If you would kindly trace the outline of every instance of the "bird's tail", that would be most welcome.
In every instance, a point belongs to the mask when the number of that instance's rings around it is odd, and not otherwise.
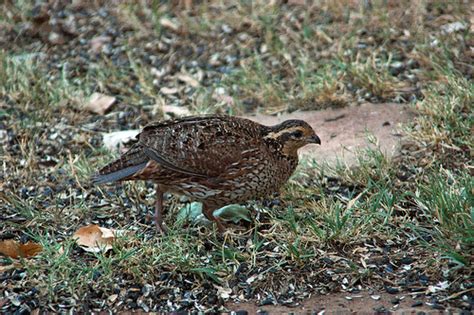
[[[93,184],[100,184],[109,182],[113,182],[126,179],[145,167],[149,160],[143,151],[143,148],[139,145],[135,145],[118,159],[99,170],[98,174],[94,175],[91,179]]]

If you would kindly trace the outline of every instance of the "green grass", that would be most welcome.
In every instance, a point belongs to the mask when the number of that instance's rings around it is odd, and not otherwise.
[[[425,217],[431,222],[435,223],[433,228],[426,229],[427,225],[422,226],[424,230],[432,235],[435,241],[426,245],[443,254],[443,257],[449,259],[458,263],[465,267],[471,264],[472,253],[471,250],[474,244],[474,211],[473,180],[471,176],[467,174],[463,174],[459,176],[455,176],[450,172],[445,170],[439,174],[431,174],[428,178],[426,183],[421,184],[419,188],[415,193],[413,197]]]
[[[289,279],[296,282],[311,275],[316,286],[332,291],[338,290],[333,274],[342,274],[353,284],[370,284],[375,290],[386,284],[379,281],[384,267],[368,261],[384,255],[396,264],[405,254],[427,268],[415,270],[429,275],[431,284],[448,279],[451,285],[446,295],[462,291],[473,270],[474,211],[472,169],[472,110],[474,86],[468,74],[466,45],[473,37],[466,30],[451,36],[443,34],[427,15],[451,14],[456,20],[468,19],[462,10],[441,1],[405,2],[388,10],[382,1],[374,1],[373,9],[347,5],[342,2],[320,3],[305,11],[297,6],[286,7],[240,2],[233,5],[198,3],[194,12],[186,12],[155,2],[149,6],[124,2],[114,14],[127,28],[123,64],[107,55],[93,56],[85,69],[66,66],[69,56],[52,66],[45,52],[61,53],[63,48],[43,43],[34,49],[23,36],[11,47],[0,47],[0,127],[14,135],[1,147],[0,208],[6,219],[0,222],[1,237],[41,242],[44,251],[35,258],[19,261],[24,274],[21,283],[4,282],[21,294],[36,287],[42,308],[49,304],[74,303],[67,308],[80,309],[81,302],[104,300],[119,291],[146,284],[173,290],[181,286],[183,291],[204,288],[200,292],[215,292],[217,286],[235,288],[235,294],[265,294],[280,289],[275,283]],[[89,176],[116,155],[102,148],[100,132],[137,128],[162,117],[161,104],[184,106],[194,113],[218,113],[239,114],[256,111],[267,113],[352,106],[365,102],[403,102],[417,114],[413,122],[404,125],[405,141],[412,144],[390,159],[375,147],[359,152],[357,166],[327,165],[322,161],[304,161],[281,193],[279,205],[269,208],[257,202],[249,202],[252,222],[234,226],[228,234],[219,237],[214,226],[175,219],[184,205],[178,196],[166,200],[168,235],[157,237],[150,217],[155,193],[151,184],[133,183],[96,187],[89,184]],[[125,230],[108,253],[85,253],[70,239],[75,230],[89,223]],[[94,91],[115,96],[118,101],[107,115],[98,116],[81,109],[81,105]],[[0,15],[0,22],[19,28],[31,9],[27,2],[16,1],[13,6],[0,5],[8,14]],[[201,70],[205,74],[199,88],[189,88],[174,75],[181,72],[196,74]],[[144,55],[156,55],[171,71],[159,81]],[[161,25],[163,16],[179,23],[183,31],[177,35]],[[163,53],[155,49],[153,40],[170,40],[169,50]],[[180,87],[180,92],[170,96],[159,92],[163,86]],[[401,75],[391,72],[393,62],[406,63]],[[240,58],[223,72],[222,68],[226,56]],[[404,275],[395,270],[389,280],[399,284]],[[219,54],[220,65],[207,64],[213,54]],[[220,87],[232,101],[215,96]],[[221,36],[224,24],[235,31]],[[12,260],[0,257],[1,265],[9,265]],[[101,307],[117,307],[111,301]],[[247,39],[238,38],[239,33],[247,33]],[[145,54],[139,52],[150,41]],[[188,54],[183,53],[188,48],[197,49]],[[198,295],[205,302],[208,295]]]

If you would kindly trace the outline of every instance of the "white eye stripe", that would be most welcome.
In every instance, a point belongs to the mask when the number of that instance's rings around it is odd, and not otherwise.
[[[269,138],[276,139],[280,137],[282,135],[288,133],[292,133],[298,131],[300,131],[303,135],[304,133],[303,128],[300,126],[296,126],[290,128],[281,130],[277,132],[270,132],[267,136],[266,134],[265,138]]]

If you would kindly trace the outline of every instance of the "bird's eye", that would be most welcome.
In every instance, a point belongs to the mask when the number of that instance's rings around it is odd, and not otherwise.
[[[301,138],[303,136],[303,132],[299,130],[298,130],[294,132],[293,131],[292,136],[295,138]]]

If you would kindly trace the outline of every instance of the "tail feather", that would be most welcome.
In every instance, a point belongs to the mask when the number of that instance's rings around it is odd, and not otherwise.
[[[92,177],[92,180],[91,178],[93,184],[101,184],[109,182],[113,182],[121,180],[130,176],[134,174],[146,166],[147,162],[145,162],[140,164],[131,166],[121,169],[117,171],[106,174],[98,174]]]
[[[126,179],[145,167],[148,162],[149,158],[143,153],[143,148],[140,146],[134,146],[128,151],[115,161],[105,166],[95,175],[91,178],[92,184],[100,184],[109,182],[113,182],[121,180]]]

